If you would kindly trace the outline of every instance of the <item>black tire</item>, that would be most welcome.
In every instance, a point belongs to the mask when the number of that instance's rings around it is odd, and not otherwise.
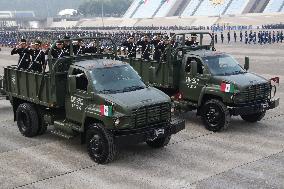
[[[114,142],[114,139],[112,134],[104,128],[103,124],[98,123],[94,123],[96,124],[93,124],[88,128],[86,137],[87,141],[87,148],[89,156],[97,163],[100,164],[106,164],[112,161],[115,157],[117,152],[117,148]]]
[[[171,138],[171,136],[165,136],[167,137],[160,138],[150,141],[146,141],[147,145],[153,148],[161,148],[167,146]]]
[[[219,100],[215,99],[211,99],[204,103],[204,104],[202,108],[202,119],[205,125],[206,129],[207,129],[210,131],[217,132],[222,130],[227,129],[228,126],[231,118],[230,113],[225,104]]]
[[[32,104],[27,103],[23,103],[18,106],[16,113],[17,123],[19,130],[23,136],[28,137],[33,137],[37,135],[38,133],[39,126],[38,115],[35,108]]]
[[[38,135],[43,135],[47,130],[48,125],[44,122],[44,114],[43,110],[39,108],[38,110],[39,124]]]
[[[241,118],[245,121],[252,123],[254,123],[260,121],[265,117],[266,111],[262,112],[256,113],[255,114],[245,115],[241,115]]]

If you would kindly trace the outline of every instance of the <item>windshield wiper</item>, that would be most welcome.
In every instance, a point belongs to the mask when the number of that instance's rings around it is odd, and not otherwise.
[[[131,86],[129,87],[125,87],[123,90],[123,92],[136,91],[137,90],[144,89],[144,87],[142,86]]]
[[[122,91],[120,90],[114,90],[110,89],[107,89],[99,91],[99,93],[108,94],[114,94]]]

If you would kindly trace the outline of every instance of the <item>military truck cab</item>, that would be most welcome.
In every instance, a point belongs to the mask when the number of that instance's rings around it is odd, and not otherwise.
[[[134,59],[127,60],[138,72],[142,77],[145,82],[158,88],[170,96],[174,105],[176,113],[184,112],[192,110],[197,110],[197,115],[201,116],[207,129],[211,131],[219,131],[228,127],[231,116],[236,116],[240,115],[245,121],[252,122],[260,121],[264,117],[267,110],[275,108],[279,105],[279,99],[272,99],[275,97],[276,87],[268,80],[256,74],[248,72],[249,64],[249,60],[247,57],[244,68],[231,56],[225,53],[216,51],[211,34],[204,32],[198,33],[188,33],[195,36],[199,34],[199,45],[187,46],[185,44],[186,34],[178,34],[171,38],[175,39],[179,36],[179,44],[177,47],[169,46],[165,53],[168,55],[166,61],[154,62],[146,62],[140,59],[132,60]],[[205,44],[205,35],[209,36],[209,44]]]
[[[4,69],[4,90],[8,97],[13,107],[15,118],[20,131],[25,137],[33,137],[44,133],[49,125],[53,126],[52,132],[67,139],[81,134],[82,143],[87,143],[87,149],[90,156],[95,162],[103,164],[107,163],[113,160],[117,151],[118,146],[122,144],[133,144],[145,142],[150,146],[154,148],[160,148],[166,146],[169,142],[172,134],[175,134],[185,128],[185,120],[171,119],[171,100],[166,94],[155,88],[146,86],[137,73],[130,65],[113,59],[116,57],[115,53],[108,54],[94,53],[76,56],[63,57],[59,59],[48,58],[49,70],[42,73],[35,72],[18,69],[17,66],[9,66]],[[105,38],[99,38],[95,40],[102,40]]]

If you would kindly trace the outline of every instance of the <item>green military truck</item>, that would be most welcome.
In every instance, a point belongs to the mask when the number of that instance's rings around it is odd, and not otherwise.
[[[228,127],[231,116],[241,116],[243,120],[250,122],[255,122],[259,121],[264,117],[267,110],[275,108],[279,105],[279,99],[273,99],[276,92],[276,87],[272,85],[270,81],[256,74],[248,72],[249,66],[249,60],[246,56],[246,62],[244,68],[238,64],[238,62],[228,54],[221,52],[216,52],[211,34],[203,31],[198,33],[188,33],[178,34],[172,37],[173,40],[179,41],[179,45],[168,45],[162,57],[160,62],[150,61],[145,61],[141,59],[125,59],[139,74],[145,83],[154,86],[169,95],[174,103],[175,112],[197,110],[197,115],[201,116],[207,129],[215,132]],[[190,39],[191,35],[198,37],[199,45],[187,45],[186,38]]]
[[[113,160],[117,151],[118,145],[125,144],[132,144],[146,142],[150,147],[159,148],[168,144],[172,134],[175,134],[185,128],[185,120],[172,119],[171,114],[171,100],[166,94],[155,88],[147,86],[142,82],[140,77],[129,64],[114,60],[116,56],[116,52],[102,53],[93,53],[74,56],[72,51],[73,45],[71,45],[71,56],[57,59],[53,59],[49,52],[48,66],[43,73],[41,73],[17,69],[17,66],[9,66],[4,69],[4,77],[2,90],[10,101],[13,108],[15,120],[21,133],[27,137],[33,137],[45,133],[48,125],[53,125],[52,133],[66,138],[70,138],[80,134],[82,143],[87,143],[87,149],[90,156],[97,163],[104,164]],[[94,38],[97,42],[106,38]],[[71,42],[76,39],[70,39]]]

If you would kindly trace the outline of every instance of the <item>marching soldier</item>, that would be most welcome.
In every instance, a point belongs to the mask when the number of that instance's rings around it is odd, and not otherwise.
[[[234,32],[234,40],[236,44],[237,39],[237,35],[235,31]]]
[[[214,37],[215,41],[215,44],[219,43],[218,42],[218,36],[216,32]]]
[[[122,46],[125,46],[127,48],[128,58],[136,58],[136,49],[137,47],[134,40],[134,37],[130,36],[132,37],[129,37],[127,41],[123,43],[122,42]]]
[[[224,39],[224,35],[222,31],[221,34],[221,39],[223,45]]]
[[[230,31],[227,33],[227,38],[229,44],[230,42],[231,36]]]
[[[248,44],[248,34],[246,30],[245,33],[245,44]]]
[[[11,51],[11,55],[18,54],[19,54],[18,69],[28,69],[31,61],[30,58],[29,50],[29,46],[27,45],[27,41],[25,39],[21,39],[20,43],[15,47],[17,48],[15,48]]]
[[[30,54],[32,59],[31,63],[29,67],[29,70],[32,70],[38,72],[42,72],[43,70],[43,68],[45,64],[45,54],[43,50],[41,48],[41,44],[43,44],[39,41],[36,41],[33,48],[29,50],[29,54]]]

